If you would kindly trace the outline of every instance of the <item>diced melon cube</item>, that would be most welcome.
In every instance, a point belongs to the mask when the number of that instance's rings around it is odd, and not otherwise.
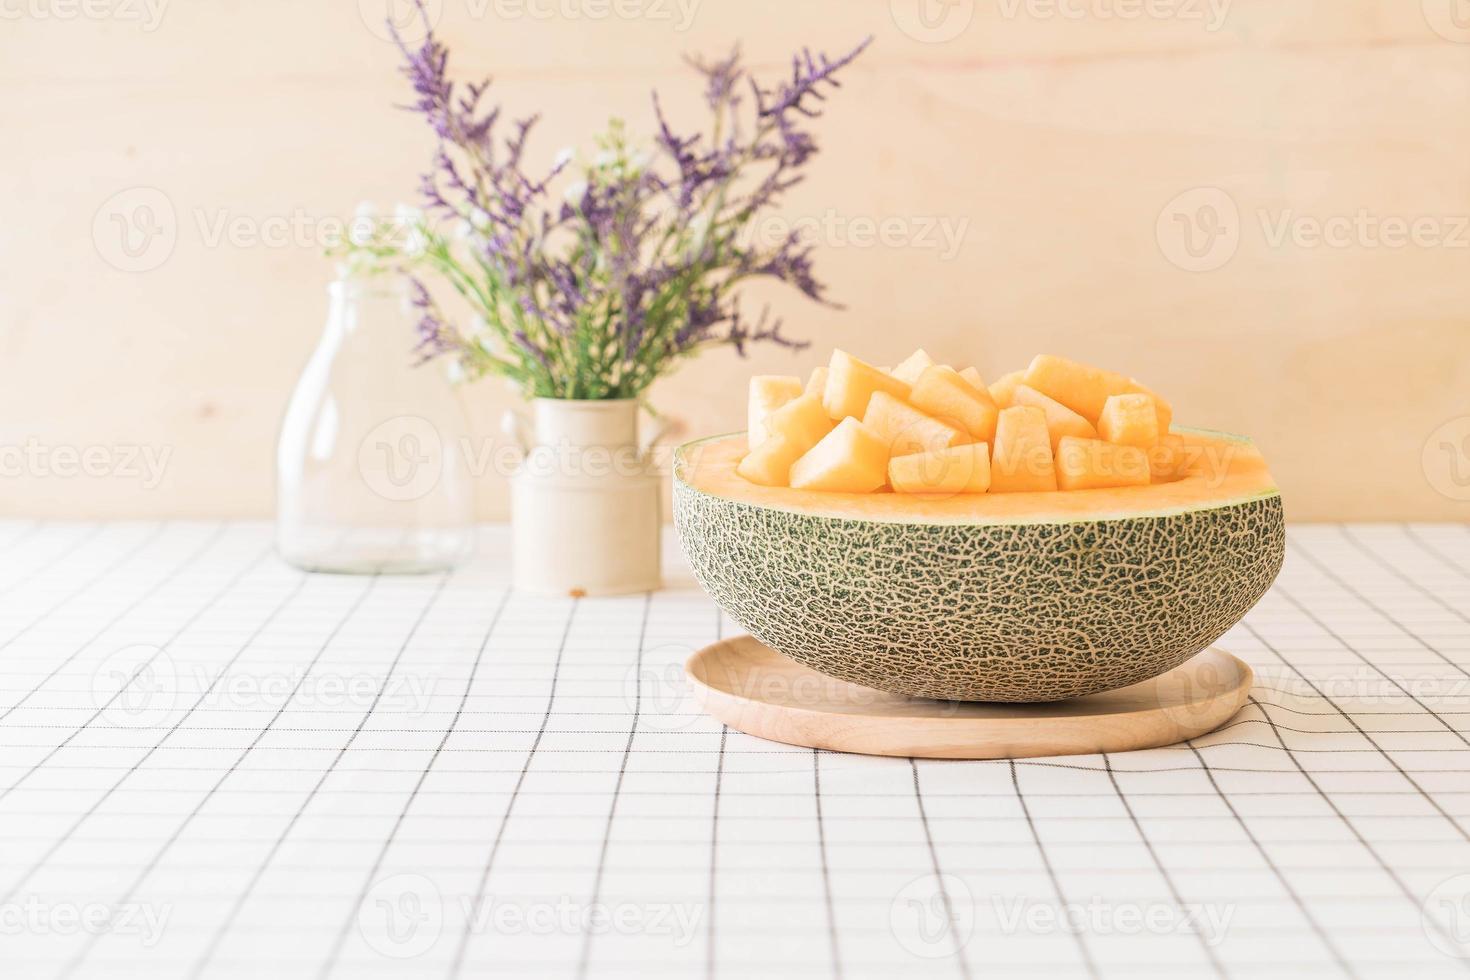
[[[1155,400],[1152,396],[1144,394],[1121,394],[1108,397],[1098,420],[1098,433],[1107,442],[1147,449],[1158,443],[1160,434]]]
[[[934,366],[925,370],[914,387],[909,400],[912,405],[929,416],[963,428],[974,440],[988,443],[993,439],[999,411],[994,404],[986,388],[972,385],[950,367]]]
[[[790,486],[795,489],[850,493],[870,493],[885,484],[888,449],[883,441],[855,418],[849,417],[844,419],[826,436],[792,465],[790,472]]]
[[[892,456],[900,456],[935,450],[973,441],[964,431],[943,421],[930,417],[913,406],[885,392],[880,391],[873,394],[862,421],[867,428],[881,440]]]
[[[1147,453],[1141,448],[1098,440],[1067,436],[1062,438],[1057,448],[1056,465],[1057,486],[1064,491],[1146,485],[1151,481]]]
[[[824,365],[816,367],[812,372],[805,388],[805,393],[815,393],[820,399],[824,392],[828,376],[828,368]]]
[[[1193,461],[1192,456],[1181,435],[1169,434],[1161,436],[1157,444],[1147,450],[1152,482],[1158,483],[1175,481],[1189,475],[1190,466]]]
[[[1172,410],[1168,403],[1132,379],[1117,373],[1096,368],[1056,356],[1043,354],[1034,358],[1024,375],[1024,383],[1061,403],[1096,424],[1109,397],[1118,394],[1139,393],[1153,395],[1158,415],[1158,432],[1167,432],[1172,418]]]
[[[755,448],[766,436],[765,420],[773,412],[802,394],[802,386],[799,378],[784,376],[755,376],[750,379],[749,390],[747,435],[748,445]]]
[[[892,376],[905,383],[911,385],[916,384],[923,372],[935,363],[931,357],[923,349],[919,349],[892,369]]]
[[[1093,439],[1098,437],[1097,430],[1085,418],[1051,398],[1023,384],[1017,384],[1013,391],[1012,400],[1014,405],[1027,405],[1040,408],[1045,414],[1053,451],[1054,453],[1060,439],[1065,436]]]
[[[888,466],[888,483],[896,493],[985,493],[990,484],[990,469],[989,446],[984,443],[974,443],[935,451],[892,458]]]
[[[789,485],[791,466],[809,449],[780,434],[774,434],[765,439],[742,459],[736,470],[738,475],[753,483],[773,487],[784,487]]]
[[[972,366],[963,369],[958,372],[963,379],[974,387],[979,388],[986,388],[983,377],[977,369]]]
[[[909,385],[840,350],[835,350],[830,360],[828,374],[823,394],[823,402],[828,415],[836,421],[846,417],[863,418],[873,392],[882,391],[900,399],[907,399],[911,389]]]
[[[812,394],[803,394],[780,408],[767,417],[764,424],[770,434],[783,434],[804,451],[814,445],[833,428],[834,423],[826,414],[819,396]]]
[[[1050,441],[1044,411],[1033,406],[1014,406],[1000,411],[993,450],[990,492],[1015,492],[1056,491],[1057,485]]]
[[[1002,409],[1012,406],[1014,389],[1022,380],[1024,372],[1017,371],[1003,375],[990,385],[988,390],[997,407]]]

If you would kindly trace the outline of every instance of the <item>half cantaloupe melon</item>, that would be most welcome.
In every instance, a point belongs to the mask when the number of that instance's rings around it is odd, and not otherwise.
[[[1174,668],[1219,638],[1263,595],[1280,568],[1285,545],[1280,496],[1262,458],[1247,439],[1180,430],[1181,449],[1193,455],[1185,474],[1171,482],[1066,493],[852,494],[757,486],[735,473],[746,448],[743,436],[722,437],[683,446],[675,457],[675,521],[682,546],[701,584],[734,619],[772,649],[821,672],[873,688],[914,696],[997,701],[1036,701],[1072,697],[1132,684]]]

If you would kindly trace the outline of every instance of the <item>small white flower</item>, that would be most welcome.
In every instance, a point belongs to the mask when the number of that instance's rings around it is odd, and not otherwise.
[[[463,241],[471,239],[475,234],[475,228],[469,221],[461,219],[454,225],[454,235],[458,240]]]
[[[356,246],[365,246],[371,243],[376,235],[377,227],[377,219],[369,215],[358,214],[349,224],[348,233],[349,240]]]
[[[414,258],[422,256],[428,250],[429,240],[422,227],[411,227],[405,239],[403,248],[407,255]]]
[[[588,184],[584,181],[577,181],[567,186],[564,191],[563,194],[565,200],[574,204],[580,201],[584,196],[588,189]]]
[[[469,219],[473,226],[479,229],[489,228],[491,222],[491,217],[488,212],[480,208],[476,207],[471,209]]]
[[[607,167],[618,161],[618,155],[612,151],[608,150],[603,150],[597,154],[594,160],[595,165],[600,168]]]
[[[559,169],[570,163],[575,157],[575,151],[573,147],[567,146],[558,151],[553,161],[553,169]]]
[[[640,171],[645,170],[652,164],[652,154],[646,151],[641,151],[632,158],[631,164],[634,169]]]
[[[394,217],[395,222],[402,227],[411,228],[423,226],[425,218],[424,212],[420,208],[400,203],[395,206]]]
[[[378,208],[372,201],[361,201],[355,208],[355,216],[359,218],[370,219],[375,219],[378,214]]]
[[[461,361],[458,358],[449,360],[446,373],[451,384],[457,385],[463,383],[467,378],[467,374]]]

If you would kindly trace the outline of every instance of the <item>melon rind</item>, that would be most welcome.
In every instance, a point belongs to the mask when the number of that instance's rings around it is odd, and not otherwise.
[[[1263,596],[1282,566],[1285,541],[1282,501],[1275,491],[1183,512],[1034,523],[901,523],[801,513],[712,495],[682,479],[682,451],[674,477],[674,525],[700,584],[733,619],[763,643],[802,664],[843,680],[894,693],[941,699],[1016,702],[1057,700],[1127,686],[1173,669],[1217,640]]]

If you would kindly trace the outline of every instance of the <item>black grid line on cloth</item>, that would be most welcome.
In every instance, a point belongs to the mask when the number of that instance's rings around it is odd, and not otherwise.
[[[1438,559],[1442,564],[1465,577],[1470,579],[1470,569],[1452,560],[1435,546],[1424,540],[1419,534],[1413,525],[1400,525],[1406,536],[1423,551]]]
[[[135,670],[128,680],[73,731],[35,763],[26,769],[18,779],[0,789],[0,802],[43,768],[51,768],[50,761],[86,730],[114,704],[173,642],[211,609],[228,595],[233,586],[269,554],[268,550],[261,553],[224,586],[218,590],[186,619],[184,623],[141,664]],[[128,747],[148,750],[145,760],[167,740],[168,733],[151,746]],[[141,763],[137,762],[119,768],[126,769],[123,779]],[[3,900],[8,901],[13,894],[13,888]]]
[[[1045,872],[1059,903],[1065,906],[1068,900],[1036,825],[1032,812],[1020,785],[1016,760],[1004,760],[1009,769],[1009,774],[1016,798],[1021,807],[1031,839],[1035,846],[1042,862]],[[1101,975],[1082,930],[1074,930],[1072,934],[1088,973],[1092,978],[1097,978]]]
[[[102,523],[91,525],[88,533],[76,535],[74,540],[41,563],[28,570],[28,574],[19,578],[12,584],[0,590],[0,596],[6,595],[30,582],[46,571],[60,564],[100,534],[104,527]],[[20,534],[11,539],[0,544],[0,548],[11,549],[41,530],[45,522],[34,522]],[[159,525],[155,532],[143,541],[136,550],[140,550],[154,537],[162,531],[167,522]]]
[[[573,598],[565,620],[552,669],[545,707],[540,726],[519,770],[497,828],[495,836],[483,863],[470,909],[478,909],[485,898],[488,882],[504,840],[504,834],[520,797],[527,776],[548,726],[556,700],[559,677],[568,642],[581,599]],[[452,979],[458,977],[462,969],[473,933],[467,924],[457,944],[448,975]]]
[[[300,805],[255,869],[246,885],[236,897],[224,919],[216,928],[205,950],[200,955],[190,973],[191,977],[201,977],[244,906],[285,842],[317,796],[317,791],[332,776],[353,741],[360,736],[421,624],[441,595],[452,573],[441,575],[399,647],[358,726],[309,791],[302,799]],[[368,587],[377,579],[375,575]]]
[[[712,807],[710,821],[710,854],[707,891],[706,938],[706,952],[705,973],[707,980],[713,980],[716,975],[716,907],[720,810],[722,782],[729,726],[721,722],[719,748],[714,779]],[[714,637],[716,644],[723,639],[723,612],[718,605],[713,604],[715,624]]]
[[[1100,753],[1109,781],[1125,811],[1126,816],[1146,850],[1152,863],[1162,878],[1177,909],[1182,913],[1185,908],[1185,903],[1174,877],[1160,858],[1156,848],[1139,820],[1132,804],[1123,790],[1107,753]],[[1216,975],[1223,979],[1227,974],[1216,952],[1202,932],[1196,930],[1195,934],[1199,940],[1201,949]]]
[[[827,838],[823,811],[820,775],[821,749],[811,748],[812,784],[824,900],[833,976],[840,980],[843,975],[842,959],[831,882]]]
[[[930,819],[925,806],[917,760],[909,757],[914,797],[933,874],[951,934],[956,920],[955,906],[946,886],[931,828]],[[954,955],[957,968],[963,980],[970,980],[972,974],[966,951],[968,938],[959,943]]]
[[[628,731],[608,809],[590,895],[587,908],[596,908],[600,899],[613,826],[616,818],[619,799],[626,774],[630,755],[637,736],[642,704],[642,668],[649,618],[652,608],[653,592],[646,595],[639,630],[634,671],[635,680],[634,705]],[[584,931],[576,972],[578,978],[588,977],[595,930]]]
[[[156,593],[196,560],[204,555],[224,533],[225,527],[221,525],[214,536],[207,540],[203,546],[148,590],[134,600],[81,643],[35,686],[27,690],[23,696],[0,712],[1,723],[13,712],[24,707],[29,700],[67,667],[91,644]],[[163,533],[166,524],[160,524],[155,530],[103,571],[100,575],[89,581],[88,585],[59,603],[0,645],[0,653],[15,639],[47,618],[53,612],[109,573],[132,559]]]
[[[363,885],[336,935],[332,946],[318,973],[319,978],[327,978],[335,967],[358,911],[367,897],[389,851],[397,837],[424,784],[448,741],[455,732],[459,716],[457,713],[446,728],[398,812],[388,833],[384,838],[371,867],[364,877]],[[459,703],[462,709],[485,653],[510,599],[508,589],[499,602],[475,654],[474,660]]]
[[[1416,910],[1422,910],[1423,898],[1410,888],[1399,873],[1364,836],[1357,826],[1346,816],[1332,796],[1321,788],[1320,783],[1292,755],[1292,759],[1301,774],[1318,792],[1322,800],[1341,820],[1344,825],[1358,842],[1388,876]],[[1454,938],[1436,918],[1426,916],[1423,921],[1430,923],[1453,943]]]

